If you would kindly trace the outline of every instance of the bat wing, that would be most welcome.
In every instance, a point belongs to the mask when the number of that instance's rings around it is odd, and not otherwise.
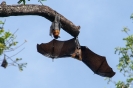
[[[75,38],[65,41],[59,41],[54,39],[48,43],[37,44],[37,51],[43,55],[48,57],[51,58],[56,58],[71,57],[71,56],[74,52],[76,48],[76,45]],[[108,64],[105,57],[98,55],[93,52],[88,48],[85,46],[81,46],[81,54],[83,63],[85,63],[94,73],[104,77],[112,77],[116,74],[115,73],[112,69]]]
[[[65,41],[61,41],[53,39],[53,40],[48,43],[37,44],[37,51],[43,55],[48,57],[51,58],[59,58],[66,57],[70,57],[71,55],[74,51],[76,46],[75,39],[74,37],[73,39],[72,39]]]
[[[88,48],[85,46],[81,46],[82,55],[82,59],[83,63],[85,63],[94,73],[104,77],[112,77],[116,74],[115,73],[112,69],[108,64],[105,57],[98,55],[93,52]]]

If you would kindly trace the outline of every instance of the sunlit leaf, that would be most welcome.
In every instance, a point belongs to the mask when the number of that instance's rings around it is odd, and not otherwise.
[[[0,24],[4,24],[1,20],[0,23]]]
[[[18,61],[22,60],[22,58],[16,58],[16,61]]]
[[[126,27],[124,27],[122,31],[128,33],[126,32],[131,31]]]
[[[1,37],[0,38],[0,43],[5,44],[5,39]]]
[[[9,38],[12,34],[9,32],[5,32],[5,36],[4,34],[5,39]]]

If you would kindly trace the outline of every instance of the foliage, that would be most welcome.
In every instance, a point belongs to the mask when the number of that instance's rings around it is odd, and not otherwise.
[[[114,82],[114,83],[116,87],[117,88],[130,88],[131,84],[132,86],[133,78],[133,35],[129,35],[128,33],[130,30],[126,27],[124,27],[122,31],[126,33],[127,35],[127,37],[122,39],[126,42],[124,43],[126,43],[124,47],[119,47],[115,48],[115,54],[119,53],[117,54],[120,55],[119,62],[117,66],[117,69],[123,74],[126,79],[126,81],[121,81],[115,82],[111,80],[113,79],[105,78],[108,80],[108,84],[110,82]]]
[[[133,80],[133,73],[132,75],[133,69],[133,35],[129,35],[128,33],[129,29],[125,27],[122,31],[126,33],[128,36],[128,37],[122,39],[126,42],[126,43],[124,47],[119,47],[115,48],[115,53],[117,53],[117,51],[120,56],[119,60],[119,64],[117,66],[118,70],[122,73],[123,73],[123,74],[126,78],[126,82],[120,81],[116,83],[116,88],[130,88],[130,86]]]
[[[24,67],[28,64],[26,63],[19,63],[17,62],[23,59],[21,58],[17,58],[14,60],[11,58],[13,57],[23,50],[23,49],[17,53],[11,56],[10,57],[6,55],[6,52],[11,52],[17,49],[25,43],[26,41],[24,43],[17,47],[15,47],[18,43],[19,42],[15,41],[16,37],[15,34],[17,31],[17,30],[13,33],[12,33],[9,31],[5,31],[3,25],[4,27],[5,22],[0,21],[0,26],[1,24],[0,29],[0,54],[1,58],[3,54],[4,55],[4,59],[7,59],[5,60],[10,59],[10,63],[9,64],[13,66],[17,66],[20,68],[18,69],[22,71],[23,70],[23,66]]]
[[[23,3],[25,5],[26,4],[26,0],[19,0],[18,3],[19,4]],[[38,2],[39,2],[43,5],[42,1],[47,1],[45,0],[38,0]],[[27,0],[29,1],[31,0]]]
[[[133,12],[132,15],[131,14],[130,18],[133,19]]]

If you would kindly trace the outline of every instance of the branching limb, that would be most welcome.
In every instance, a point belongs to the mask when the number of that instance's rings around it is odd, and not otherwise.
[[[80,26],[76,26],[70,21],[60,14],[54,10],[47,6],[43,5],[28,4],[26,5],[6,5],[6,3],[4,0],[0,5],[0,17],[16,16],[29,15],[36,15],[44,17],[50,21],[53,22],[51,21],[55,21],[54,20],[56,13],[60,15],[61,18],[60,21],[62,25],[62,29],[64,30],[74,37],[77,37],[79,33]]]

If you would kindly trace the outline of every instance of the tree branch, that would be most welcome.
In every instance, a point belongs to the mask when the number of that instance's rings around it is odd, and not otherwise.
[[[57,13],[59,14],[61,18],[60,21],[62,25],[62,29],[63,29],[67,32],[74,37],[77,37],[79,33],[80,26],[76,26],[70,21],[60,14],[54,10],[47,6],[43,5],[36,5],[32,4],[22,5],[6,5],[6,3],[7,2],[3,1],[0,6],[0,17],[16,16],[27,15],[36,15],[44,17],[50,21],[52,22],[52,20],[53,22],[56,14]]]

